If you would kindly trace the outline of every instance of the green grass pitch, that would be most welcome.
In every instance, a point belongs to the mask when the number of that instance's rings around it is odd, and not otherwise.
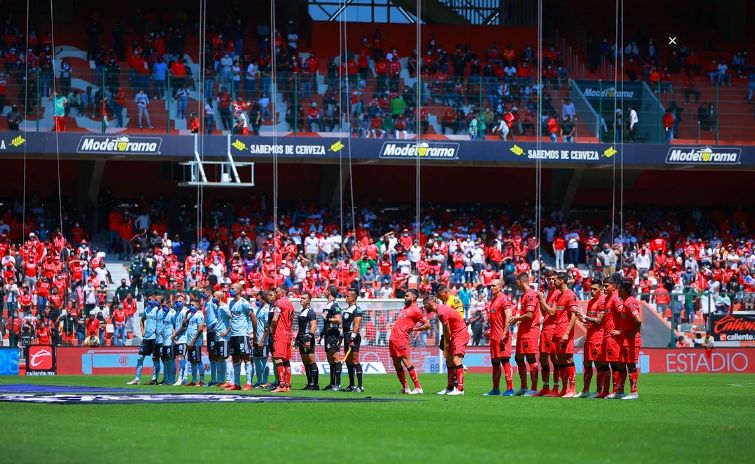
[[[347,462],[352,463],[515,463],[520,464],[618,462],[637,463],[752,463],[755,458],[755,375],[640,375],[640,401],[617,401],[581,399],[481,397],[490,387],[489,375],[467,374],[465,397],[443,397],[432,393],[444,387],[445,375],[422,375],[426,394],[409,403],[333,404],[215,404],[60,405],[0,403],[0,416],[4,422],[0,463],[157,463],[190,462],[213,463],[244,462],[313,463]],[[0,378],[0,382],[111,387],[125,387],[126,377],[59,377],[39,378]],[[394,375],[365,375],[366,395],[396,398],[399,385]],[[144,392],[197,392],[198,388],[140,386]],[[322,392],[318,395],[346,396],[354,394]],[[293,385],[302,386],[303,378],[295,375]],[[291,392],[303,396],[311,392]]]

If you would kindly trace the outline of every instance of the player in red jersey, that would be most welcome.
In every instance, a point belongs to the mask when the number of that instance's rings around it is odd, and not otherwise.
[[[641,308],[639,303],[633,294],[633,280],[626,279],[621,281],[618,291],[620,297],[623,301],[623,310],[620,321],[616,324],[616,328],[619,332],[619,338],[621,341],[621,348],[620,361],[626,365],[630,382],[630,394],[623,397],[624,400],[633,400],[639,398],[637,389],[638,383],[638,377],[637,364],[639,360],[639,354],[641,346],[641,335],[642,313]],[[623,383],[619,386],[623,389]]]
[[[291,372],[290,363],[292,344],[292,324],[295,310],[292,304],[288,298],[288,288],[282,285],[276,289],[277,297],[273,311],[273,318],[271,324],[271,329],[273,336],[273,360],[276,367],[279,378],[279,386],[272,392],[286,392],[290,391],[291,383]]]
[[[410,333],[428,330],[430,325],[422,310],[417,306],[416,301],[419,295],[417,289],[408,289],[404,299],[405,306],[395,320],[389,339],[389,352],[395,368],[397,376],[402,386],[401,394],[423,394],[423,390],[416,372],[411,360],[410,345]],[[415,386],[414,390],[408,388],[404,366]]]
[[[484,395],[489,396],[497,396],[501,395],[499,387],[502,369],[506,377],[507,391],[512,390],[507,396],[513,395],[511,364],[510,366],[511,348],[511,336],[508,322],[512,315],[511,301],[502,291],[502,280],[494,279],[491,283],[491,302],[486,308],[490,325],[490,355],[493,371],[492,378],[493,386],[491,391]]]
[[[584,359],[583,363],[584,373],[583,389],[579,396],[581,398],[590,398],[590,388],[591,380],[594,374],[593,362],[597,371],[597,391],[596,396],[601,394],[603,390],[603,382],[609,380],[606,374],[609,370],[608,366],[603,360],[603,349],[604,327],[606,309],[606,296],[602,291],[602,283],[599,279],[591,283],[590,292],[592,297],[588,302],[585,316],[580,313],[580,320],[587,325],[584,346]]]
[[[626,366],[620,362],[621,341],[618,337],[619,333],[616,329],[616,323],[620,320],[623,309],[623,303],[618,294],[618,280],[615,276],[610,276],[604,280],[604,286],[606,294],[606,313],[604,317],[604,329],[602,361],[610,364],[612,372],[613,390],[609,395],[609,384],[608,379],[604,379],[603,390],[596,398],[605,398],[609,399],[620,398],[624,395],[623,387],[626,377]]]
[[[577,395],[574,388],[575,376],[575,368],[573,360],[574,348],[574,326],[577,320],[578,304],[576,295],[568,286],[569,275],[565,273],[560,273],[553,279],[560,291],[555,306],[549,305],[549,312],[555,310],[556,323],[553,338],[559,367],[557,375],[561,378],[563,384],[558,396],[569,398]]]
[[[560,291],[555,282],[555,277],[552,271],[548,271],[546,275],[549,284],[547,296],[543,297],[542,293],[538,292],[538,301],[543,321],[540,335],[539,360],[541,368],[541,375],[543,382],[543,387],[534,396],[559,396],[559,365],[557,359],[555,347],[553,344],[553,337],[555,333],[555,307],[556,301],[560,295]],[[549,380],[551,369],[551,364],[553,367],[554,379],[553,388],[549,389]]]
[[[540,334],[539,326],[540,322],[540,314],[536,291],[530,287],[529,277],[528,273],[520,273],[517,277],[517,286],[522,294],[519,301],[519,309],[516,317],[511,318],[510,323],[518,323],[517,340],[515,358],[521,382],[521,387],[518,394],[526,396],[532,396],[536,395],[538,376],[538,366],[536,360],[538,352],[538,342]],[[528,363],[531,382],[531,387],[528,391],[526,378],[527,368]]]
[[[429,313],[435,312],[443,327],[443,332],[446,337],[447,342],[445,348],[446,365],[448,370],[448,387],[454,388],[445,394],[452,396],[457,396],[464,395],[464,374],[463,359],[465,355],[466,347],[469,342],[470,338],[466,323],[456,310],[439,302],[435,297],[429,296],[423,300],[425,310]]]

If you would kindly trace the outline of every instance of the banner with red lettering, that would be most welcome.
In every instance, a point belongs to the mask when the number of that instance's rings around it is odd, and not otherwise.
[[[746,344],[755,342],[755,314],[748,314],[735,313],[731,314],[715,314],[711,315],[712,336],[716,342],[730,342]]]

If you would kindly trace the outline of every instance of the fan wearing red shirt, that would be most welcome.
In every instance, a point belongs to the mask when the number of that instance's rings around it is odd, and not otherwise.
[[[538,366],[536,359],[538,351],[540,316],[539,305],[536,291],[530,287],[529,277],[528,273],[522,273],[517,276],[517,286],[522,294],[519,303],[519,309],[516,317],[511,318],[511,323],[518,323],[517,341],[515,358],[521,383],[521,387],[517,394],[527,396],[537,394]],[[531,389],[527,391],[526,382],[527,369],[529,371],[531,382]]]
[[[460,396],[464,395],[464,371],[463,360],[466,348],[470,338],[465,321],[455,309],[440,303],[438,299],[432,296],[429,296],[424,299],[424,306],[427,313],[436,313],[438,318],[443,326],[443,333],[447,341],[445,352],[446,362],[448,373],[448,381],[447,388],[439,393],[451,396]],[[451,387],[450,392],[448,387]]]
[[[496,396],[501,395],[499,387],[502,369],[505,375],[507,387],[508,396],[513,394],[511,366],[510,362],[511,352],[511,339],[508,322],[512,315],[511,301],[502,291],[502,283],[500,279],[494,279],[491,283],[491,302],[486,308],[490,325],[490,356],[492,367],[492,378],[493,386],[491,391],[484,395],[489,396]]]
[[[423,390],[416,372],[411,360],[410,345],[410,333],[428,330],[430,326],[428,321],[424,314],[416,304],[419,294],[416,289],[409,289],[404,298],[405,307],[401,310],[394,323],[389,338],[389,352],[395,368],[397,376],[402,386],[401,394],[422,394]],[[404,367],[408,371],[415,387],[414,391],[408,388]]]
[[[273,338],[273,357],[280,381],[280,385],[272,392],[286,392],[290,391],[291,371],[290,364],[292,337],[291,328],[295,310],[288,298],[288,288],[282,285],[276,289],[277,297],[271,327]]]
[[[625,366],[620,362],[621,342],[618,336],[619,332],[615,329],[623,311],[623,301],[618,294],[618,281],[613,277],[609,277],[603,281],[606,294],[606,310],[604,326],[604,337],[602,357],[601,361],[609,363],[612,370],[613,390],[609,395],[608,390],[609,386],[607,380],[603,385],[604,391],[597,397],[611,399],[624,396],[623,387],[627,374]],[[622,389],[618,390],[621,384]]]
[[[616,330],[621,341],[621,348],[620,361],[626,365],[630,382],[630,394],[622,397],[622,399],[631,400],[638,399],[638,377],[637,364],[639,360],[639,354],[641,346],[641,335],[642,313],[640,305],[633,293],[633,281],[626,279],[621,281],[618,291],[619,296],[623,301],[623,310],[620,318],[616,325]],[[618,387],[623,391],[623,381]]]
[[[555,315],[555,305],[556,301],[560,295],[560,291],[557,287],[555,278],[552,274],[547,276],[549,287],[548,293],[545,297],[538,291],[538,300],[543,321],[542,328],[540,334],[539,361],[541,368],[541,375],[543,382],[543,387],[533,396],[558,396],[559,390],[559,366],[553,341],[556,320]],[[551,368],[551,363],[553,367],[554,377],[553,389],[549,389],[549,384]]]
[[[47,323],[41,322],[36,330],[36,334],[37,344],[42,345],[51,345],[51,334],[50,329]]]
[[[582,391],[578,397],[583,398],[588,398],[592,376],[594,375],[593,366],[594,361],[597,372],[597,398],[604,390],[604,382],[609,382],[610,371],[608,366],[602,359],[603,344],[606,307],[606,296],[602,291],[602,284],[601,280],[594,280],[590,288],[591,298],[588,302],[586,313],[579,318],[587,327],[584,345],[584,357],[583,366],[584,370],[583,387]]]

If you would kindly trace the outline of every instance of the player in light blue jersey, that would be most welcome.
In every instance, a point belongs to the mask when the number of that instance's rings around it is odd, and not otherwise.
[[[153,360],[153,379],[149,384],[156,384],[156,379],[159,372],[159,355],[160,349],[156,342],[156,320],[159,306],[155,300],[151,296],[145,301],[145,305],[140,315],[141,319],[140,325],[143,339],[139,352],[137,363],[135,378],[126,384],[133,385],[138,385],[140,384],[145,356],[152,356]]]
[[[187,344],[186,328],[188,309],[184,303],[184,295],[178,293],[174,304],[174,308],[176,315],[174,326],[174,333],[172,340],[175,350],[175,357],[179,364],[177,379],[173,386],[179,386],[184,384],[186,379],[186,366]]]
[[[215,343],[216,355],[218,359],[218,386],[222,388],[230,386],[231,382],[227,381],[228,370],[226,360],[228,357],[228,345],[229,339],[231,314],[227,303],[223,302],[224,294],[222,291],[216,291],[215,297],[219,302],[217,309],[217,313],[218,317],[216,322],[215,331]]]
[[[204,367],[202,361],[201,350],[203,334],[205,327],[205,319],[203,313],[197,307],[198,302],[194,301],[189,305],[187,317],[186,332],[188,347],[188,359],[191,366],[191,382],[186,386],[204,386]],[[200,380],[197,384],[197,372],[199,370]]]
[[[269,371],[267,367],[267,358],[264,345],[266,327],[270,310],[270,306],[267,301],[267,292],[261,291],[256,296],[255,315],[257,322],[255,329],[255,334],[257,342],[253,345],[252,355],[256,377],[256,383],[252,386],[257,389],[268,382]]]
[[[251,350],[249,340],[250,318],[254,317],[254,313],[250,304],[241,294],[242,290],[242,286],[237,283],[232,285],[229,294],[231,299],[228,305],[231,316],[230,323],[230,333],[229,354],[231,355],[233,364],[233,383],[225,390],[242,390],[240,384],[241,362],[248,362],[251,354]],[[251,390],[251,384],[243,388],[246,390]],[[256,320],[252,322],[256,326]]]
[[[154,301],[156,306],[157,312],[155,320],[156,324],[155,332],[156,336],[155,341],[158,351],[157,355],[153,355],[153,361],[156,366],[153,372],[153,379],[154,383],[150,382],[149,384],[154,384],[161,385],[166,383],[167,371],[163,370],[163,378],[162,382],[158,382],[159,373],[161,369],[161,359],[163,351],[163,345],[164,341],[163,336],[164,333],[163,326],[165,314],[162,307],[164,304],[159,297],[156,296]]]
[[[205,294],[204,314],[206,322],[207,332],[207,349],[210,366],[210,371],[211,377],[208,386],[213,386],[217,384],[218,380],[217,373],[219,369],[219,359],[216,353],[215,345],[216,327],[218,316],[218,310],[219,300],[208,291]]]
[[[175,353],[173,342],[174,329],[177,312],[170,306],[168,302],[164,302],[162,307],[163,317],[162,329],[163,335],[163,343],[161,355],[165,371],[163,384],[170,385],[174,383],[176,374]]]

